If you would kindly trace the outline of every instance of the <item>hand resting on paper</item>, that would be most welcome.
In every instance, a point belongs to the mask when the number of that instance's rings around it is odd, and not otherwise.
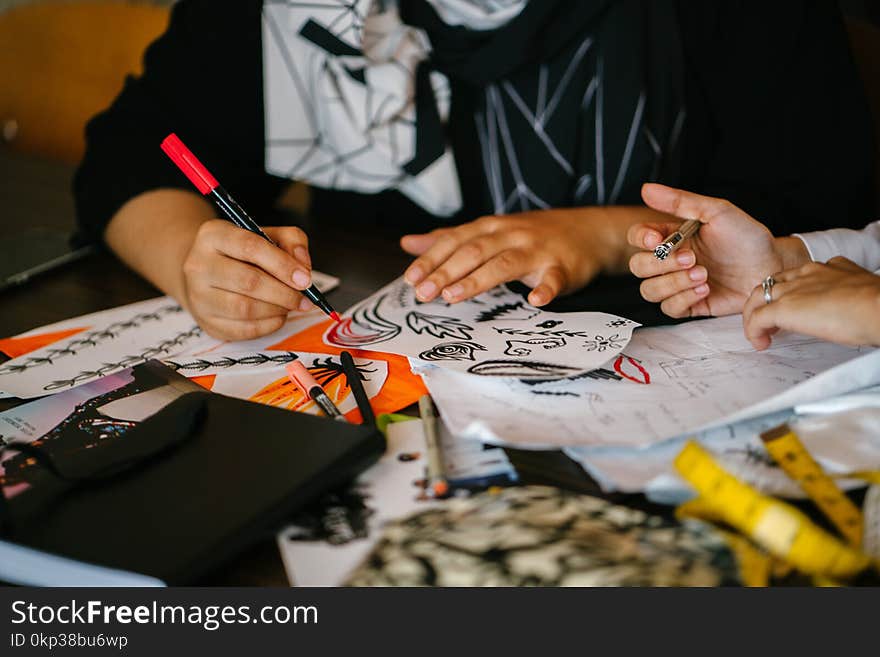
[[[770,346],[772,337],[780,329],[817,337],[826,340],[853,346],[867,345],[880,346],[880,277],[862,268],[844,257],[834,257],[826,264],[812,262],[795,269],[791,269],[773,275],[776,282],[772,289],[772,302],[766,304],[761,286],[756,287],[746,303],[743,311],[745,334],[756,349],[763,350]]]
[[[660,303],[662,312],[672,317],[719,316],[739,313],[752,290],[767,276],[810,261],[806,249],[798,238],[775,238],[766,227],[726,200],[703,196],[657,184],[645,184],[642,191],[643,199],[650,208],[683,219],[699,219],[703,224],[699,232],[665,260],[658,260],[652,250],[679,226],[680,221],[632,225],[628,233],[628,242],[635,247],[648,250],[637,253],[630,259],[630,269],[637,277],[645,279],[641,285],[642,296],[648,301]]]
[[[545,306],[557,296],[580,289],[601,272],[624,272],[631,250],[626,243],[626,229],[634,222],[654,220],[658,214],[647,208],[612,206],[538,210],[503,216],[488,216],[454,227],[437,229],[424,234],[406,235],[401,240],[401,246],[408,253],[417,257],[404,274],[405,280],[415,287],[418,300],[428,302],[440,296],[448,303],[464,301],[504,283],[518,280],[532,288],[527,301],[535,306]]]

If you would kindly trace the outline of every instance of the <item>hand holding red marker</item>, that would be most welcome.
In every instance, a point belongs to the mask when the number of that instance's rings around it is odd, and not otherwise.
[[[161,148],[174,162],[201,193],[215,204],[233,224],[260,236],[272,244],[277,246],[274,242],[217,181],[207,169],[182,142],[173,132],[162,141]],[[311,285],[301,293],[335,321],[339,322],[341,318],[315,286]]]

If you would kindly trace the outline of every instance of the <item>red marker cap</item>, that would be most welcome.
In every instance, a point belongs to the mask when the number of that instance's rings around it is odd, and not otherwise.
[[[203,195],[209,193],[215,188],[219,186],[218,182],[195,156],[174,133],[170,133],[161,143],[162,149]]]

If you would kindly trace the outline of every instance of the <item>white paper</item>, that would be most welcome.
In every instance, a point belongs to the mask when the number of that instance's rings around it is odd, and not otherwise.
[[[459,373],[415,363],[450,429],[459,435],[518,447],[543,448],[590,445],[645,447],[669,439],[843,393],[880,382],[880,351],[846,347],[799,336],[777,336],[771,349],[756,353],[741,337],[741,318],[731,316],[672,327],[639,329],[624,352],[598,370],[575,378],[540,383],[463,376]],[[727,350],[713,348],[714,338]]]
[[[549,313],[529,305],[517,294],[502,286],[468,301],[449,305],[441,299],[428,303],[417,302],[413,288],[400,278],[347,311],[343,321],[329,328],[324,337],[326,344],[344,348],[364,348],[417,358],[444,368],[494,378],[560,378],[597,367],[626,347],[636,323],[614,315],[590,312],[570,313]]]
[[[16,337],[25,337],[75,328],[86,328],[82,332],[0,365],[0,397],[32,398],[67,390],[153,358],[171,358],[182,354],[205,353],[209,351],[229,351],[260,350],[312,325],[324,317],[320,311],[292,313],[284,327],[271,335],[245,343],[231,343],[214,340],[202,332],[193,318],[172,299],[165,296],[66,320],[26,332]],[[340,279],[313,270],[313,282],[323,293],[337,287]]]
[[[790,498],[802,498],[806,495],[769,456],[760,438],[760,433],[786,422],[794,429],[809,452],[829,475],[839,475],[880,469],[880,390],[873,391],[874,402],[866,406],[832,414],[797,416],[791,411],[784,411],[666,442],[647,449],[615,448],[569,448],[564,451],[581,465],[606,492],[645,493],[652,501],[669,504],[678,504],[692,496],[692,489],[676,473],[673,462],[688,439],[697,440],[712,452],[719,464],[735,476],[767,494]],[[846,490],[865,485],[860,480],[843,478],[836,483]]]
[[[174,356],[203,342],[203,334],[190,315],[172,300],[164,297],[118,308],[103,315],[101,322],[80,333],[0,365],[0,389],[18,398],[32,398],[70,389],[151,359]]]

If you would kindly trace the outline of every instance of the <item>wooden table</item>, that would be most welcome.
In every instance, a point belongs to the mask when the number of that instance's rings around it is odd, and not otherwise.
[[[103,252],[33,280],[23,287],[0,293],[0,336],[9,336],[53,322],[158,296],[160,292],[128,269],[110,253]],[[340,277],[343,284],[327,297],[339,309],[344,309],[400,275],[410,258],[397,247],[397,235],[373,226],[365,229],[354,222],[336,222],[331,226],[300,221],[309,234],[315,268]],[[0,199],[4,200],[0,224],[0,240],[14,242],[16,234],[24,226],[42,226],[73,231],[74,213],[70,187],[73,170],[70,166],[12,154],[0,150]],[[558,485],[597,495],[600,490],[579,466],[559,452],[536,452],[508,450],[523,483]],[[287,586],[287,581],[273,535],[268,536],[251,550],[205,580],[203,584]],[[656,510],[639,498],[627,497],[626,501],[647,509]],[[603,294],[598,294],[589,305],[602,304]],[[0,411],[18,402],[0,401]]]

